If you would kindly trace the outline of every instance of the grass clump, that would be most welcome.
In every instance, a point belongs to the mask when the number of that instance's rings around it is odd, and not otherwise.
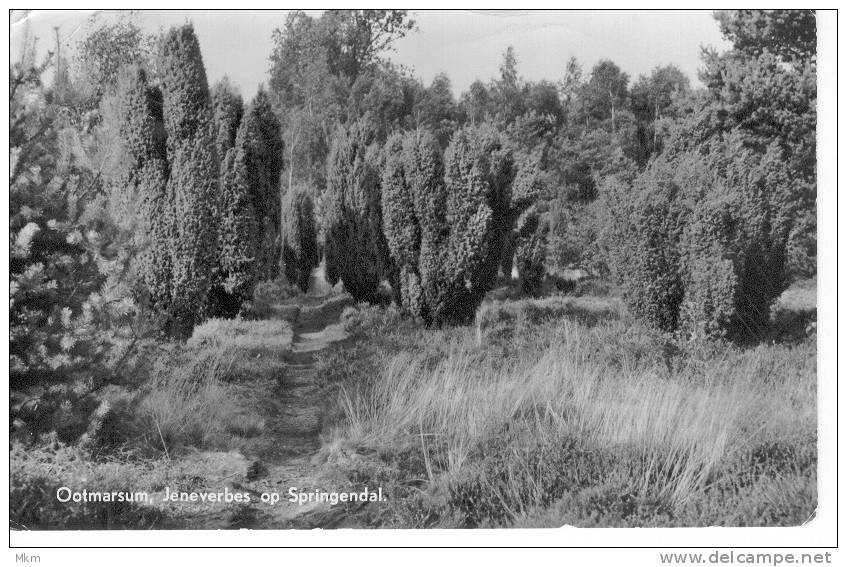
[[[246,311],[247,316],[251,319],[267,319],[275,316],[279,304],[295,298],[302,297],[303,293],[300,288],[281,279],[263,281],[257,284],[253,292],[253,297],[248,309]]]
[[[189,347],[220,348],[232,348],[253,350],[258,349],[282,351],[290,347],[293,336],[293,332],[289,323],[283,320],[250,321],[238,319],[210,319],[195,329],[193,334],[187,343]]]

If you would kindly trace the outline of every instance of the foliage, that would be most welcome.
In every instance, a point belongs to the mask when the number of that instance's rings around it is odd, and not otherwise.
[[[637,120],[637,136],[641,150],[636,160],[642,164],[651,156],[662,150],[660,134],[660,128],[657,122],[675,116],[677,109],[676,101],[681,97],[685,97],[690,90],[688,78],[674,64],[661,67],[656,67],[649,76],[640,76],[631,89],[631,108]]]
[[[718,14],[722,29],[736,46],[725,54],[704,51],[705,68],[700,76],[707,88],[671,102],[674,118],[655,121],[663,130],[662,153],[633,181],[611,180],[604,186],[601,249],[612,271],[623,285],[625,296],[633,312],[664,331],[679,329],[687,336],[700,338],[761,336],[773,302],[796,275],[815,271],[815,240],[815,56],[808,46],[808,34],[814,32],[814,17],[807,13],[757,12],[736,11]],[[771,36],[789,32],[785,21],[790,15],[801,29],[790,30],[793,39],[776,55]]]
[[[320,261],[318,246],[313,204],[308,191],[302,188],[295,188],[286,193],[282,203],[283,231],[282,241],[284,269],[285,276],[288,281],[297,285],[304,293],[308,291],[311,273],[313,268],[317,267]]]
[[[751,57],[757,57],[767,51],[777,55],[782,59],[789,62],[808,60],[816,57],[817,38],[815,14],[813,10],[720,10],[715,16],[725,37],[731,41],[736,49]]]
[[[224,175],[221,181],[221,191],[218,236],[218,287],[213,292],[211,310],[213,314],[224,317],[234,317],[239,311],[243,302],[252,297],[254,287],[259,279],[258,260],[259,249],[262,245],[255,211],[249,184],[252,176],[244,149],[248,142],[244,138],[243,133],[247,132],[247,127],[239,130],[237,149],[228,150],[223,166]],[[249,116],[243,124],[251,120]]]
[[[616,111],[627,106],[629,76],[610,60],[601,60],[593,68],[585,87],[586,106],[584,110],[588,117],[595,120],[610,120],[612,132],[616,131]]]
[[[424,288],[430,299],[434,322],[464,322],[470,320],[483,297],[495,281],[505,239],[512,224],[513,204],[512,183],[516,174],[512,154],[504,145],[500,136],[489,126],[465,128],[455,134],[445,154],[445,173],[446,209],[441,226],[449,227],[447,243],[446,289],[437,285],[431,292],[426,282]],[[431,256],[436,249],[434,245],[428,250]],[[431,280],[425,272],[424,281]]]
[[[238,126],[235,130],[235,138],[224,157],[221,175],[222,198],[217,213],[220,224],[217,282],[212,298],[212,312],[218,316],[231,317],[238,313],[243,303],[252,297],[255,284],[261,279],[270,279],[276,276],[280,257],[279,231],[280,221],[279,187],[283,150],[278,121],[271,110],[266,93],[261,89],[242,116],[239,118],[240,98],[232,94],[231,89],[221,86],[218,93],[219,113],[218,147],[228,147],[234,121],[238,118]]]
[[[345,129],[338,129],[327,163],[327,202],[323,219],[325,240],[326,280],[332,285],[342,281],[346,290],[358,301],[377,303],[381,301],[378,290],[382,278],[388,275],[389,270],[387,248],[383,234],[380,209],[379,148],[375,141],[375,132],[372,124],[366,120],[360,120]]]
[[[768,320],[771,305],[787,285],[786,262],[787,229],[779,218],[779,188],[791,184],[792,177],[775,146],[762,155],[731,143],[713,143],[707,156],[687,155],[672,161],[657,160],[630,186],[611,180],[604,189],[604,199],[609,212],[602,242],[612,272],[623,285],[625,298],[634,314],[661,330],[670,331],[680,328],[690,337],[708,338],[760,334]]]
[[[286,143],[288,190],[299,184],[311,187],[318,215],[322,216],[323,193],[326,186],[326,163],[332,144],[332,137],[341,124],[350,124],[369,112],[379,138],[383,141],[391,127],[402,125],[402,121],[412,114],[411,80],[405,77],[383,57],[396,42],[414,29],[414,22],[404,10],[327,10],[319,17],[313,17],[301,11],[291,11],[286,17],[285,24],[274,31],[268,86],[282,125],[282,135]]]
[[[700,76],[707,88],[682,103],[677,122],[668,128],[664,150],[671,154],[695,150],[712,140],[734,137],[746,148],[764,155],[775,142],[793,174],[791,184],[774,184],[783,194],[772,197],[778,205],[779,222],[788,224],[789,270],[793,276],[810,276],[816,271],[816,58],[814,48],[809,46],[809,34],[814,38],[814,15],[804,11],[764,12],[731,11],[719,14],[722,27],[736,44],[735,48],[723,54],[704,51],[704,69]],[[794,40],[785,44],[785,51],[775,51],[772,34],[786,33],[795,25],[803,29],[792,31]]]
[[[404,310],[426,320],[430,317],[422,282],[421,250],[423,245],[429,250],[442,227],[437,226],[433,217],[439,207],[443,206],[443,166],[441,152],[433,135],[425,132],[418,136],[395,134],[388,140],[385,150],[385,163],[382,175],[382,205],[383,229],[392,263],[398,272],[400,303]]]
[[[133,355],[142,328],[138,327],[137,309],[120,277],[127,268],[127,256],[114,248],[100,232],[100,218],[89,215],[88,190],[91,179],[77,163],[60,161],[52,93],[41,85],[40,78],[48,62],[37,68],[16,64],[10,67],[10,344],[10,419],[13,432],[32,441],[44,432],[56,431],[62,440],[72,441],[97,428],[96,411],[105,410],[97,394],[104,386],[119,381]]]
[[[113,23],[106,23],[97,26],[75,45],[72,75],[75,90],[82,110],[94,110],[103,98],[115,93],[122,70],[135,65],[143,65],[152,59],[155,47],[153,38],[144,35],[141,29],[131,20],[121,19]]]
[[[547,239],[549,228],[546,218],[542,218],[537,209],[533,208],[522,215],[517,224],[517,244],[515,248],[515,260],[520,280],[521,289],[524,293],[534,296],[540,294],[543,278],[546,272],[545,266],[547,247]]]
[[[455,134],[443,158],[436,140],[431,134],[396,136],[389,140],[383,179],[385,231],[392,260],[400,275],[401,302],[406,309],[431,324],[469,323],[484,295],[494,284],[503,249],[514,221],[514,212],[526,195],[513,190],[512,183],[515,175],[512,155],[491,126],[463,128]]]
[[[681,280],[679,240],[684,226],[686,212],[680,192],[685,185],[674,179],[674,167],[662,162],[651,164],[630,186],[614,178],[608,179],[601,192],[605,215],[600,245],[612,275],[622,284],[624,298],[634,315],[646,321],[649,325],[664,331],[672,331],[678,327],[679,308],[684,292]]]
[[[258,257],[260,272],[264,278],[271,279],[277,277],[281,255],[281,242],[280,177],[283,167],[284,144],[281,135],[281,125],[272,108],[268,94],[264,88],[260,88],[246,112],[254,117],[256,141],[251,145],[249,161],[255,179],[250,186],[262,242]]]
[[[710,165],[712,170],[724,172],[725,177],[712,176],[710,189],[696,205],[681,241],[686,258],[686,268],[683,284],[687,292],[681,307],[683,325],[691,334],[708,337],[726,334],[759,336],[768,323],[772,304],[788,285],[786,265],[786,247],[789,236],[787,228],[779,219],[779,203],[771,193],[775,188],[791,183],[791,174],[785,167],[781,152],[773,147],[763,156],[737,146],[728,145],[724,152],[713,157]]]
[[[217,131],[216,142],[217,152],[220,159],[224,159],[228,150],[234,147],[239,126],[244,114],[244,101],[227,77],[225,77],[213,86],[211,95],[213,104],[215,124]]]
[[[124,157],[118,175],[112,182],[112,201],[120,224],[130,236],[129,245],[138,250],[134,259],[134,277],[142,289],[136,290],[153,312],[166,317],[171,308],[172,294],[172,263],[170,246],[174,235],[175,225],[172,196],[167,189],[169,170],[166,153],[164,125],[161,111],[162,96],[159,89],[149,84],[146,71],[137,67],[127,69],[119,80],[117,92],[118,119]]]
[[[215,147],[215,136],[213,111],[198,41],[191,24],[169,30],[163,44],[162,66],[163,117],[167,136],[167,151],[171,168],[167,191],[172,196],[175,224],[171,243],[172,257],[172,300],[170,333],[179,337],[188,337],[194,325],[204,317],[207,294],[213,283],[214,263],[217,239],[217,228],[214,218],[219,187],[219,165]]]
[[[429,87],[416,93],[414,104],[411,112],[416,130],[427,129],[433,132],[441,148],[446,147],[452,134],[458,126],[460,119],[460,113],[453,96],[450,79],[445,73],[439,73],[434,78]]]

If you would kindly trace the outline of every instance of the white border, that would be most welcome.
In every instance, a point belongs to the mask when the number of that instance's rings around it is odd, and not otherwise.
[[[711,547],[834,546],[836,539],[835,497],[836,363],[836,176],[836,12],[819,13],[818,24],[818,128],[819,270],[818,351],[820,445],[819,458],[819,512],[817,518],[806,526],[790,528],[561,529],[545,530],[439,530],[231,531],[11,532],[11,545],[26,547],[9,551],[10,555],[23,552],[40,554],[44,564],[51,558],[62,558],[62,564],[98,564],[107,560],[130,564],[148,563],[154,557],[168,559],[167,564],[197,562],[199,557],[243,561],[247,558],[242,550],[147,550],[143,552],[116,550],[35,550],[39,546],[447,546],[707,546]],[[659,564],[657,550],[607,550],[602,553],[604,562],[632,564]],[[472,8],[510,8],[504,2],[466,2]],[[194,1],[180,3],[187,9],[207,9],[220,3]],[[250,8],[287,8],[286,3],[252,2]],[[309,557],[312,552],[289,550],[280,556],[291,561],[296,556]],[[596,550],[576,550],[569,557],[595,558]],[[594,2],[590,8],[623,8],[622,3]],[[669,2],[650,2],[649,7],[673,9],[679,5]],[[496,555],[503,559],[527,558],[502,549]],[[4,277],[8,278],[8,251],[3,247]],[[133,3],[113,2],[107,8],[131,8]],[[150,2],[146,9],[172,7],[162,2]],[[403,553],[404,562],[424,557],[416,554]],[[438,2],[427,5],[433,8],[449,8],[448,2]],[[329,1],[322,8],[346,7],[342,3]],[[8,476],[8,457],[4,451],[2,470]],[[42,2],[40,7],[61,7],[57,1]],[[2,506],[3,521],[8,520],[8,506]],[[2,207],[8,216],[8,199],[2,199]],[[555,7],[536,2],[531,4],[537,8]],[[4,316],[1,321],[7,331],[8,317]],[[350,557],[338,555],[340,561],[350,561]],[[6,428],[2,428],[5,443]]]

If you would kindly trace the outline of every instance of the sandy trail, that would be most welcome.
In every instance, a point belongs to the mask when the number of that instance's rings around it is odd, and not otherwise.
[[[161,503],[158,492],[154,498],[155,505],[167,511],[168,521],[160,527],[190,529],[262,529],[338,527],[344,519],[341,510],[326,503],[312,502],[300,505],[288,501],[289,489],[295,488],[300,492],[332,490],[322,473],[322,464],[318,457],[328,390],[322,386],[317,367],[317,355],[329,345],[349,339],[339,318],[343,309],[352,303],[348,296],[300,298],[297,303],[278,304],[275,316],[290,321],[293,331],[292,347],[280,358],[274,386],[256,401],[257,412],[265,421],[265,428],[259,436],[250,440],[240,451],[220,452],[197,452],[173,464],[181,470],[197,471],[198,491],[219,491],[226,487],[233,492],[250,493],[250,503]],[[273,505],[260,501],[261,494],[279,494],[279,501]]]
[[[245,481],[237,484],[235,488],[249,491],[257,500],[262,493],[278,493],[281,501],[273,505],[259,503],[251,506],[255,513],[239,510],[231,521],[234,527],[273,529],[300,527],[331,527],[335,522],[329,505],[325,503],[310,503],[299,505],[288,501],[288,489],[295,488],[301,492],[329,489],[321,478],[321,464],[317,459],[323,422],[323,412],[326,392],[322,389],[316,366],[316,355],[331,344],[346,340],[348,336],[339,320],[341,312],[350,302],[337,299],[318,306],[301,306],[292,322],[294,335],[290,352],[286,356],[284,371],[279,381],[278,394],[275,398],[276,411],[266,419],[266,432],[261,436],[271,441],[257,451],[257,459],[252,462]]]

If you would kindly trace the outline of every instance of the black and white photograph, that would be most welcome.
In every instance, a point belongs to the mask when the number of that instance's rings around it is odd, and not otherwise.
[[[568,542],[597,530],[637,528],[731,528],[743,546],[744,529],[819,526],[822,499],[835,511],[835,397],[819,397],[823,380],[835,387],[835,349],[819,375],[818,298],[827,289],[831,323],[835,316],[835,255],[827,255],[829,281],[818,280],[818,245],[835,250],[835,233],[819,237],[819,197],[835,195],[835,160],[827,161],[827,184],[818,188],[819,146],[824,143],[818,131],[819,29],[837,14],[807,9],[678,10],[40,10],[12,9],[9,18],[9,525],[11,541],[98,532],[106,543],[113,532],[206,532],[206,546],[227,532],[285,531],[288,542],[310,531],[549,530],[570,526]],[[828,470],[819,470],[819,404],[829,404]],[[834,133],[835,55],[831,47],[827,67],[830,133]],[[825,499],[820,474],[832,481]]]

